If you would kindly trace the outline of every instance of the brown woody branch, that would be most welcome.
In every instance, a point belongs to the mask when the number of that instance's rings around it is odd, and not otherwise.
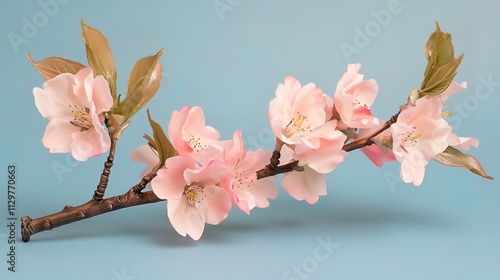
[[[361,148],[372,145],[373,143],[373,138],[377,136],[389,128],[392,124],[396,122],[399,115],[403,108],[402,106],[400,110],[400,111],[389,119],[389,120],[385,122],[383,126],[373,133],[365,137],[352,142],[348,143],[343,146],[342,150],[348,152]]]
[[[110,151],[107,160],[104,164],[104,168],[100,178],[100,180],[96,190],[94,193],[92,200],[97,201],[101,201],[103,198],[107,187],[112,166],[113,166],[114,158],[116,147],[117,139],[115,139],[111,134],[110,136],[111,140]]]
[[[21,220],[21,232],[23,242],[28,242],[31,236],[37,233],[48,230],[81,220],[117,210],[133,206],[158,202],[162,200],[157,197],[152,191],[142,192],[135,192],[132,187],[127,193],[98,201],[93,199],[86,203],[77,207],[65,206],[64,209],[59,212],[36,219],[32,219],[28,216],[23,217]]]
[[[86,203],[76,207],[66,206],[59,212],[35,219],[26,216],[21,219],[21,232],[23,241],[28,242],[31,236],[37,233],[48,230],[88,218],[121,209],[139,205],[159,202],[163,200],[159,198],[151,191],[141,192],[146,186],[157,174],[151,173],[147,175],[137,184],[126,193],[121,195],[103,199],[104,193],[107,186],[111,168],[113,164],[116,142],[112,137],[111,144],[110,153],[108,157],[98,186],[92,199]],[[275,149],[269,163],[262,169],[257,172],[257,179],[261,179],[296,170],[300,170],[297,160],[288,163],[283,165],[279,165],[280,151]],[[373,144],[372,139],[390,127],[396,120],[403,108],[392,117],[379,129],[370,135],[344,145],[343,150],[349,152]]]

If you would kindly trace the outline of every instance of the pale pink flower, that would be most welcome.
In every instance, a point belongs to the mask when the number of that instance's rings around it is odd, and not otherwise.
[[[286,144],[281,151],[282,155],[281,162],[285,163],[289,160],[298,160],[298,166],[304,170],[300,172],[293,172],[285,175],[282,182],[283,188],[288,191],[291,196],[299,200],[305,200],[313,205],[321,195],[326,195],[326,184],[322,174],[333,171],[343,160],[347,153],[342,148],[348,136],[336,129],[337,121],[331,119],[331,99],[312,83],[302,86],[297,80],[291,77],[285,77],[285,84],[280,84],[276,91],[276,98],[270,102],[269,117],[272,129],[277,137]],[[314,185],[307,184],[314,181]]]
[[[373,104],[378,92],[378,86],[375,80],[363,80],[364,76],[358,73],[361,66],[360,64],[349,64],[346,72],[340,80],[337,85],[333,101],[336,110],[340,116],[343,124],[348,127],[357,128],[367,128],[378,125],[379,123],[378,119],[374,118],[369,107]]]
[[[302,87],[298,81],[292,77],[285,77],[285,84],[280,84],[276,91],[276,98],[270,102],[269,117],[271,126],[276,136],[282,141],[289,146],[301,161],[301,165],[308,165],[312,168],[321,173],[331,172],[339,163],[339,161],[335,154],[339,153],[342,157],[346,155],[341,149],[346,139],[346,135],[336,129],[337,120],[329,120],[329,113],[327,109],[328,97],[321,90],[311,83]]]
[[[186,106],[180,111],[172,111],[171,118],[168,128],[168,134],[174,148],[175,148],[179,155],[189,155],[196,158],[200,162],[206,163],[209,157],[211,157],[214,151],[212,145],[218,142],[220,136],[219,132],[212,127],[205,125],[205,117],[202,108],[197,106],[193,107]]]
[[[110,146],[110,138],[103,125],[104,119],[103,113],[109,111],[113,104],[108,83],[103,76],[94,76],[91,68],[84,68],[75,75],[68,73],[61,74],[45,82],[43,88],[34,88],[33,91],[36,105],[43,117],[49,120],[42,142],[45,147],[49,148],[51,153],[66,153],[71,152],[75,160],[84,161],[91,157],[97,156],[109,150]]]
[[[174,156],[166,160],[164,167],[157,171],[157,175],[151,182],[151,186],[153,191],[159,198],[167,200],[167,208],[169,220],[176,231],[183,236],[189,235],[193,240],[198,240],[204,231],[205,223],[214,225],[218,224],[226,218],[232,206],[230,193],[231,183],[230,175],[232,174],[220,160],[212,160],[207,165],[200,167],[193,158],[186,156]]]
[[[319,148],[321,138],[329,139],[335,138],[337,134],[335,131],[336,125],[336,121],[329,121],[327,109],[327,96],[317,87],[312,82],[302,87],[299,81],[289,76],[285,78],[285,83],[278,86],[276,90],[276,97],[270,102],[269,113],[269,119],[273,132],[280,140],[289,145],[294,145],[297,147],[303,146],[315,149]]]
[[[265,208],[269,206],[269,199],[273,199],[277,197],[278,191],[275,185],[272,181],[275,177],[268,177],[257,180],[256,172],[265,166],[271,156],[271,152],[260,149],[254,152],[246,150],[243,145],[243,141],[241,135],[241,131],[237,130],[234,134],[232,140],[223,142],[224,149],[223,156],[224,163],[232,170],[234,170],[234,174],[231,183],[232,191],[234,194],[233,202],[243,211],[248,214],[254,207]]]
[[[448,146],[448,140],[452,128],[441,116],[442,103],[439,97],[427,97],[416,100],[416,106],[409,106],[404,110],[399,115],[396,123],[392,124],[390,129],[393,137],[393,151],[396,158],[401,164],[401,178],[407,183],[413,182],[414,186],[419,186],[422,182],[424,177],[425,169],[429,159],[445,150]]]

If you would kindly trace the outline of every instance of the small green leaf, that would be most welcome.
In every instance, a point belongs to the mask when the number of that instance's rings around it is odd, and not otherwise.
[[[421,88],[420,93],[426,95],[435,96],[440,94],[446,90],[452,82],[455,77],[457,73],[457,70],[463,58],[463,54],[456,59],[449,62],[437,69],[427,81],[424,87]]]
[[[32,59],[28,51],[28,59],[42,76],[47,80],[54,78],[60,74],[65,73],[75,74],[86,66],[83,64],[63,58],[59,57],[50,57],[37,62]]]
[[[118,111],[127,119],[129,119],[149,102],[154,95],[155,95],[161,84],[162,74],[162,68],[159,60],[163,52],[163,48],[157,54],[140,59],[135,65],[131,72],[128,83],[127,95],[123,101],[119,104]]]
[[[118,101],[116,82],[117,76],[116,69],[109,44],[105,36],[100,31],[85,24],[83,20],[81,22],[83,40],[86,46],[87,58],[90,66],[93,70],[94,76],[103,75],[110,85],[110,89],[114,102],[113,108],[117,107]]]
[[[168,139],[165,133],[162,128],[159,124],[152,120],[149,110],[147,110],[148,118],[153,131],[153,136],[154,140],[158,153],[160,161],[160,168],[165,165],[165,160],[175,155],[176,151],[171,143]],[[151,139],[146,138],[150,144],[151,143]],[[151,148],[151,144],[150,145]]]
[[[482,166],[476,158],[470,155],[464,153],[450,146],[445,149],[445,151],[433,157],[436,161],[440,163],[448,166],[465,168],[478,175],[484,178],[493,180],[494,178],[488,175]]]
[[[438,24],[436,22],[436,31],[431,34],[427,42],[425,49],[425,55],[428,60],[428,64],[424,73],[424,79],[419,91],[419,98],[428,95],[434,96],[441,94],[450,85],[457,73],[457,70],[463,58],[463,54],[456,59],[454,55],[454,48],[452,42],[451,34],[442,32]]]

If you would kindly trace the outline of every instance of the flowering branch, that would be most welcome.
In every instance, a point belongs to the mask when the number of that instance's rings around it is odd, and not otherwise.
[[[22,218],[22,238],[26,243],[34,234],[84,219],[124,208],[167,200],[168,218],[178,234],[199,240],[206,224],[217,225],[226,218],[233,204],[249,215],[253,208],[266,208],[279,193],[273,181],[278,174],[283,174],[281,185],[293,198],[315,204],[321,196],[327,195],[327,183],[324,175],[336,169],[349,152],[359,149],[377,166],[381,167],[384,161],[397,161],[401,163],[401,179],[416,186],[422,183],[427,163],[431,158],[445,165],[465,168],[482,177],[491,179],[477,159],[460,151],[478,146],[478,139],[457,136],[445,118],[450,112],[442,112],[444,100],[466,87],[466,83],[459,84],[453,81],[463,55],[455,58],[450,34],[442,32],[438,26],[427,42],[425,52],[428,64],[421,87],[410,92],[407,104],[400,106],[399,111],[385,122],[373,116],[371,109],[379,90],[377,82],[373,79],[366,80],[359,72],[361,64],[350,64],[337,85],[333,98],[312,83],[302,86],[298,80],[289,76],[276,88],[276,96],[269,104],[269,121],[277,140],[273,152],[260,149],[251,152],[245,148],[240,130],[235,131],[231,140],[220,141],[220,132],[206,124],[202,107],[185,107],[179,111],[173,111],[166,134],[160,124],[153,120],[148,109],[148,118],[153,132],[152,137],[144,134],[147,144],[131,152],[131,160],[147,163],[147,167],[141,174],[141,181],[124,194],[104,199],[115,157],[117,142],[135,114],[148,103],[161,85],[162,67],[159,61],[163,51],[141,58],[132,69],[124,100],[117,94],[116,71],[108,42],[104,35],[82,22],[82,33],[86,48],[89,67],[67,59],[52,57],[35,63],[28,54],[29,60],[47,80],[43,87],[34,89],[35,102],[41,114],[50,121],[42,142],[52,153],[71,153],[75,159],[83,161],[109,151],[99,182],[91,200],[79,206],[67,206],[59,212],[35,219],[26,216]],[[152,190],[144,192],[146,186]]]

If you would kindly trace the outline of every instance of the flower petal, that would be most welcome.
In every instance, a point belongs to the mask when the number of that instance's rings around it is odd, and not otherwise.
[[[162,199],[180,199],[184,192],[185,186],[189,185],[186,180],[183,174],[188,170],[194,169],[198,168],[195,161],[191,158],[187,156],[175,156],[167,159],[165,162],[165,166],[159,170],[158,169],[157,175],[151,182],[151,187],[156,196]]]
[[[467,88],[467,83],[465,82],[460,83],[460,84],[454,81],[452,81],[452,82],[445,91],[440,94],[439,97],[440,97],[442,102],[446,101],[447,99],[458,92]]]
[[[206,165],[200,168],[194,169],[186,169],[184,172],[184,177],[188,185],[194,182],[200,183],[204,185],[215,185],[219,184],[223,181],[225,177],[232,177],[234,172],[226,165],[219,159],[213,159]]]
[[[142,178],[148,174],[155,168],[159,165],[159,158],[158,156],[149,145],[143,145],[132,151],[130,155],[132,161],[137,162],[142,162],[147,164],[147,167],[141,172],[140,177],[141,178]],[[150,184],[149,182],[148,187]]]
[[[414,186],[419,186],[422,184],[425,172],[425,166],[427,165],[428,161],[421,158],[417,155],[412,153],[406,155],[401,163],[401,170],[400,175],[404,182],[409,183],[413,182]]]
[[[189,203],[185,197],[181,199],[176,199],[168,200],[167,205],[167,209],[168,217],[172,225],[177,232],[182,236],[188,235],[195,240],[199,240],[204,230],[205,222],[201,214],[198,209]]]
[[[213,185],[205,185],[203,189],[203,193],[206,197],[199,203],[196,204],[200,212],[206,223],[214,225],[217,225],[227,217],[232,205],[231,200],[230,194],[224,188]]]
[[[51,153],[66,153],[72,151],[70,146],[73,141],[71,135],[78,132],[80,128],[78,128],[73,125],[68,121],[63,120],[57,119],[52,119],[46,128],[45,133],[42,139],[44,146],[48,148]]]
[[[82,161],[86,161],[88,158],[97,156],[109,150],[110,149],[111,141],[109,136],[105,131],[103,126],[99,126],[88,130],[83,132],[76,132],[72,134],[72,142],[70,146],[71,148],[72,156],[76,159]]]
[[[478,149],[479,144],[479,140],[476,138],[459,137],[454,133],[450,133],[448,140],[448,144],[451,146],[457,147],[463,150],[469,150],[471,145],[472,146]]]
[[[306,200],[308,203],[313,204],[317,202],[319,198],[319,196],[323,196],[327,194],[325,177],[321,174],[306,166],[304,166],[304,171],[300,172],[294,172],[286,173],[283,178],[281,182],[284,189],[294,198],[298,200]]]
[[[47,81],[43,84],[43,89],[39,88],[34,88],[33,91],[36,106],[40,112],[42,116],[50,121],[55,118],[60,118],[66,120],[72,120],[73,116],[69,107],[69,105],[81,105],[84,101],[73,94],[73,86],[75,82],[74,76],[68,73],[64,73],[59,75],[52,79]]]

